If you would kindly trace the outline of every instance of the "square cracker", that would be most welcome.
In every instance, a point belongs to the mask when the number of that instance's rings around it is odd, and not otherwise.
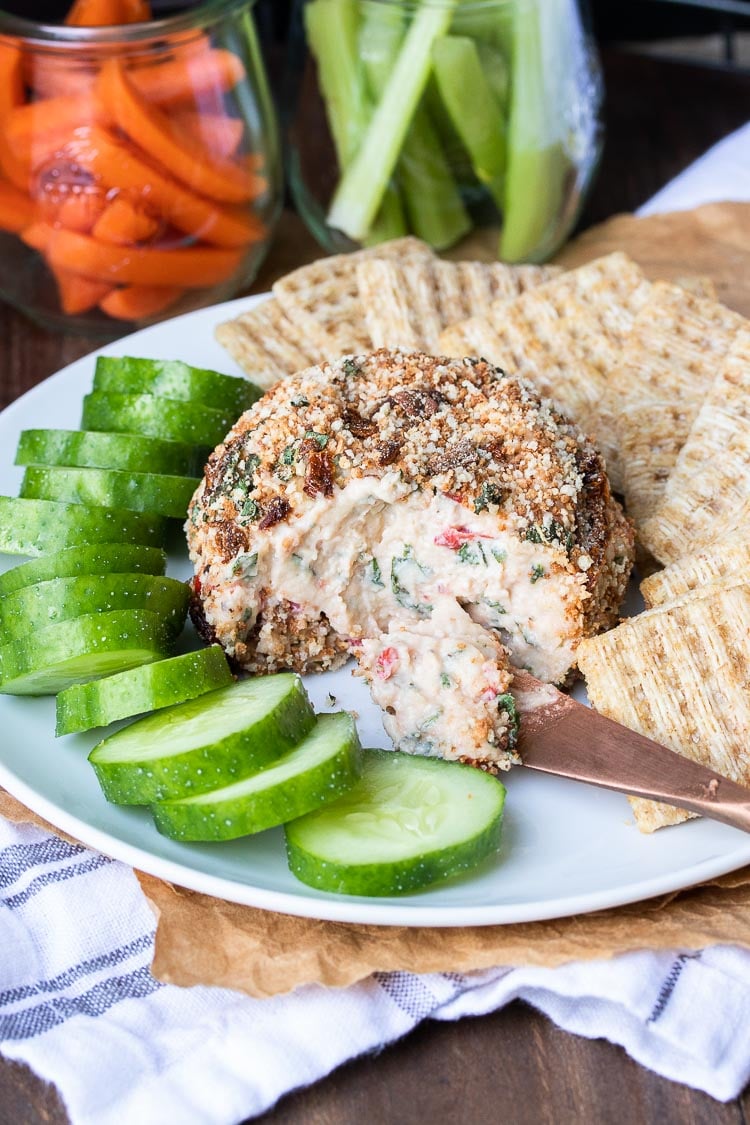
[[[511,299],[523,292],[550,279],[561,272],[558,267],[522,266],[466,261],[447,261],[436,258],[401,262],[391,259],[370,259],[359,262],[357,275],[360,297],[366,312],[366,323],[374,347],[401,347],[437,355],[440,333],[450,324],[486,310],[497,299]]]
[[[615,436],[615,420],[608,407],[606,386],[619,361],[622,347],[640,309],[648,299],[651,286],[637,266],[625,254],[615,253],[562,275],[528,291],[512,301],[495,301],[483,317],[473,317],[449,327],[440,336],[440,349],[451,356],[480,355],[513,374],[527,376],[540,392],[591,434],[604,454],[614,486],[619,487],[619,466]]]
[[[669,283],[657,282],[639,312],[625,341],[621,359],[612,374],[607,387],[607,405],[615,422],[617,443],[620,448],[623,490],[629,514],[638,526],[652,514],[660,502],[666,482],[702,402],[738,331],[747,323],[742,317],[716,302]]]
[[[738,333],[716,378],[702,404],[666,484],[663,499],[656,511],[640,528],[641,542],[665,565],[704,548],[725,534],[747,525],[750,514],[750,329]]]
[[[709,767],[743,785],[750,785],[750,640],[750,583],[721,588],[707,587],[628,620],[611,631],[582,642],[577,651],[578,664],[585,677],[591,702],[598,711],[679,753]],[[638,827],[645,833],[689,818],[694,814],[660,803],[639,798],[630,798]]]
[[[275,383],[278,379],[316,364],[323,357],[310,347],[305,337],[286,316],[277,300],[271,297],[230,321],[220,324],[215,331],[216,338],[251,379],[265,390]]]
[[[641,592],[648,608],[660,605],[693,590],[712,585],[728,579],[750,575],[750,530],[746,529],[742,532],[733,532],[714,542],[710,546],[694,555],[690,555],[645,578],[640,585]]]
[[[333,359],[345,354],[371,351],[372,345],[357,284],[357,265],[371,258],[405,261],[430,259],[434,256],[428,245],[413,237],[406,237],[381,243],[376,247],[320,259],[296,270],[278,280],[273,287],[273,292],[287,316],[323,356]]]

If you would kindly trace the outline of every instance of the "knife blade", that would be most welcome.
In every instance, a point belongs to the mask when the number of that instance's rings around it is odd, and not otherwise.
[[[704,766],[606,717],[519,669],[515,669],[512,689],[521,719],[517,749],[524,765],[532,769],[680,807],[750,832],[750,790]]]

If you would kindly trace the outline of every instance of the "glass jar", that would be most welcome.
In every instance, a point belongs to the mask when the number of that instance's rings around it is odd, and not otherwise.
[[[306,0],[301,10],[307,56],[301,57],[302,28],[294,45],[291,70],[300,82],[290,129],[290,183],[298,208],[322,246],[341,251],[411,232],[441,251],[459,242],[473,227],[498,227],[497,257],[510,262],[546,260],[570,233],[591,182],[600,153],[602,86],[598,61],[578,0]]]
[[[0,297],[47,325],[108,336],[227,298],[252,281],[263,258],[280,205],[282,188],[278,132],[252,16],[253,0],[210,0],[168,18],[114,27],[85,28],[38,24],[0,12]]]

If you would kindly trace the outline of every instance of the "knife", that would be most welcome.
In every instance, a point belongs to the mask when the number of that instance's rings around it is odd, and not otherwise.
[[[670,804],[750,832],[750,790],[713,771],[606,717],[519,669],[514,669],[512,689],[521,719],[517,748],[523,764],[531,769]]]

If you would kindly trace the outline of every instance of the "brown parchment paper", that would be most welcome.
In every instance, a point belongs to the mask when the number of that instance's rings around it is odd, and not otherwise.
[[[384,927],[333,923],[278,914],[234,904],[182,888],[138,871],[136,875],[158,922],[152,972],[161,981],[182,986],[204,984],[237,989],[257,998],[280,994],[312,982],[335,988],[350,985],[378,971],[462,971],[514,964],[553,966],[572,960],[600,959],[639,949],[671,949],[689,951],[720,943],[750,947],[750,866],[697,887],[616,909],[542,922],[468,928]],[[72,840],[0,789],[0,814],[16,823],[34,823]]]
[[[158,921],[152,970],[158,979],[181,986],[208,984],[238,989],[258,998],[273,995],[313,982],[341,988],[378,971],[466,971],[505,964],[557,965],[572,959],[598,959],[644,948],[688,951],[719,943],[750,947],[750,871],[748,867],[700,886],[616,909],[530,924],[449,929],[363,926],[303,919],[240,906],[181,888],[136,871],[136,875]],[[651,278],[673,279],[692,274],[711,277],[722,301],[750,317],[750,204],[718,203],[687,211],[643,218],[620,214],[586,232],[563,249],[556,261],[571,267],[617,249],[628,252]],[[496,250],[496,232],[476,232],[450,256],[493,260]],[[0,815],[19,823],[34,823],[72,840],[0,789]]]

